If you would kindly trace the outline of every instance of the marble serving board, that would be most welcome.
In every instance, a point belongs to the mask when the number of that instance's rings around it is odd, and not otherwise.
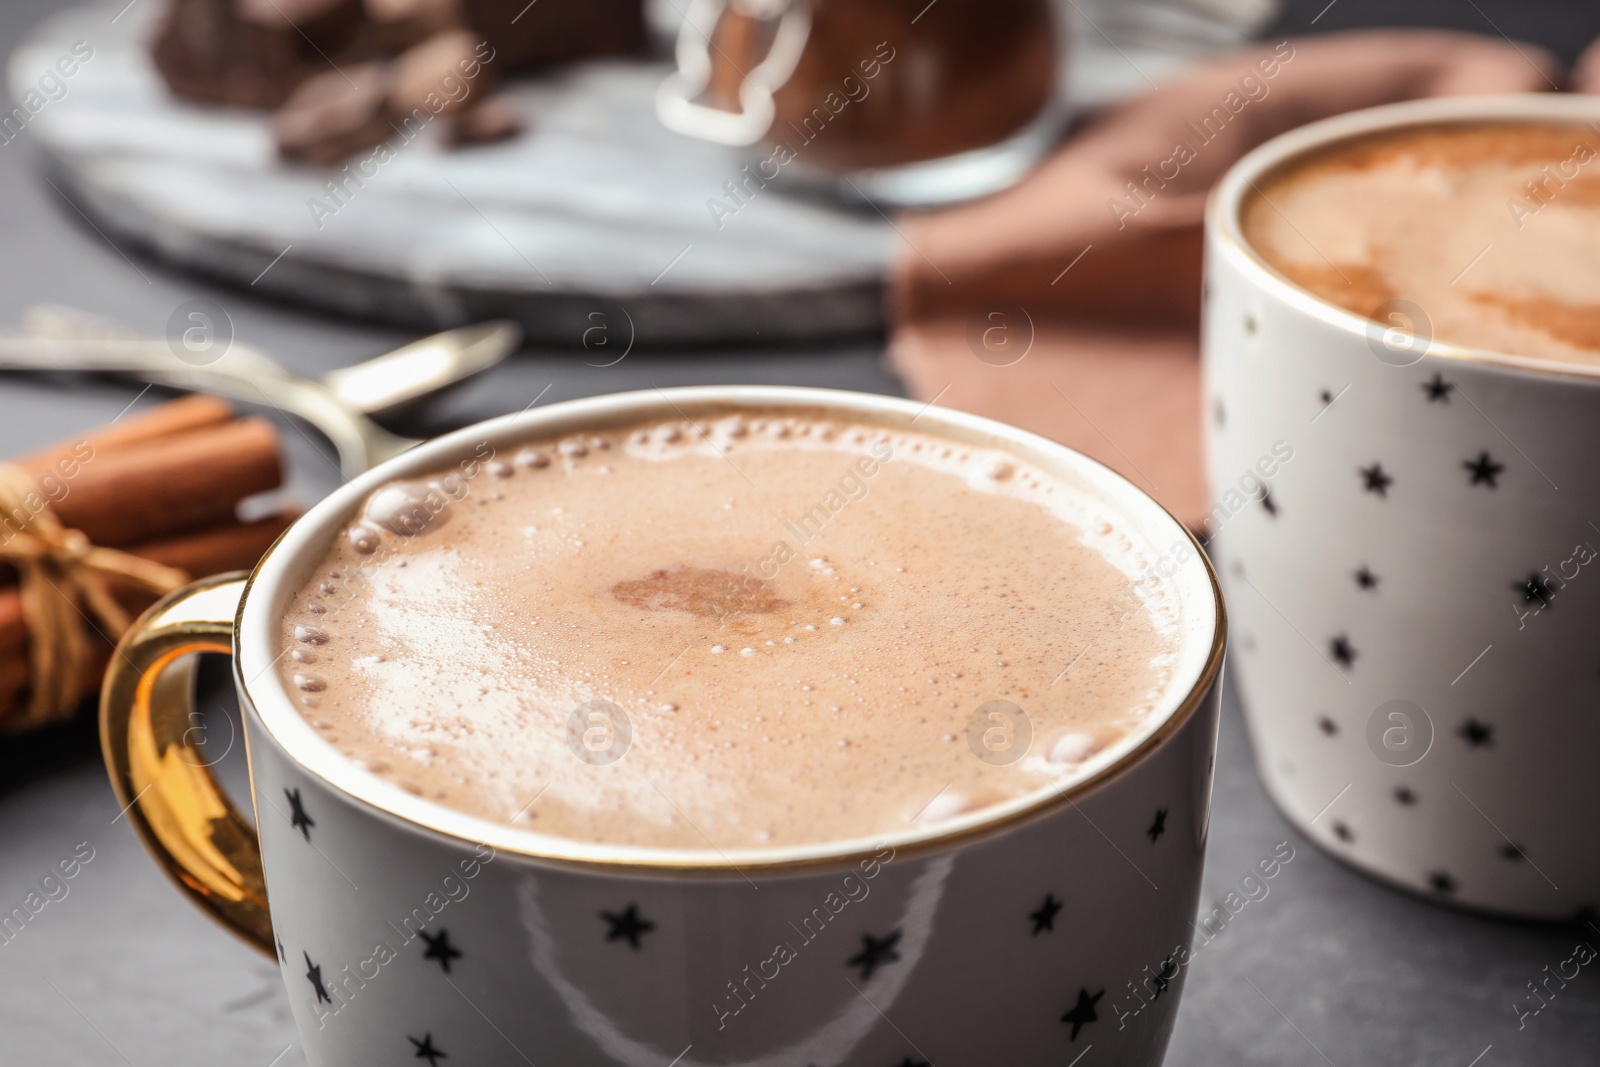
[[[655,62],[596,62],[513,83],[507,90],[528,128],[507,143],[446,152],[432,129],[392,143],[392,157],[334,199],[325,185],[337,170],[287,164],[276,157],[266,113],[194,105],[170,95],[148,58],[146,43],[165,0],[110,0],[47,18],[10,56],[8,77],[13,113],[0,142],[31,138],[49,158],[49,179],[102,231],[150,256],[269,295],[331,312],[429,329],[492,317],[516,318],[535,342],[578,345],[599,323],[640,345],[803,341],[871,333],[883,327],[883,280],[899,239],[886,218],[870,208],[856,210],[766,187],[739,204],[723,188],[752,157],[669,132],[656,121],[652,98],[668,68]]]

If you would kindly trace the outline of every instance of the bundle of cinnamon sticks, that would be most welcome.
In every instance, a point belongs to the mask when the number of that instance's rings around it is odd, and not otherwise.
[[[283,473],[276,428],[264,418],[237,418],[226,401],[195,395],[178,399],[11,461],[34,481],[39,491],[11,514],[0,514],[0,542],[16,535],[41,507],[49,507],[64,526],[81,531],[93,545],[117,549],[185,572],[191,578],[251,567],[297,515],[293,507],[254,521],[242,521],[237,512],[241,500],[280,487]],[[32,683],[28,628],[15,572],[0,564],[0,733],[13,732]],[[74,683],[81,698],[96,692],[116,636],[105,634],[85,617],[84,626],[95,649]],[[113,586],[113,595],[134,616],[154,602],[151,593],[130,586]]]

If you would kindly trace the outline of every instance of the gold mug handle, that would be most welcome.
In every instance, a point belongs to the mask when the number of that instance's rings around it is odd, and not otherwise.
[[[121,639],[104,678],[100,709],[101,750],[120,806],[157,862],[195,904],[259,950],[276,959],[258,835],[223,792],[194,741],[193,669],[171,669],[192,652],[232,653],[234,621],[248,577],[242,572],[210,577],[169,594],[147,611]]]

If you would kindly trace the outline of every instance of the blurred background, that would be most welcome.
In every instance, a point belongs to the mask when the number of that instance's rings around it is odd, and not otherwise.
[[[927,49],[954,34],[964,59],[916,73],[913,48],[878,52],[874,17],[905,18],[898,4],[820,5],[806,51],[783,59],[782,4],[529,4],[540,32],[521,34],[519,3],[368,4],[382,15],[339,26],[338,3],[289,4],[346,51],[307,59],[299,31],[238,15],[230,0],[112,0],[80,6],[11,0],[0,8],[13,117],[0,123],[0,352],[47,352],[54,364],[0,376],[0,455],[15,457],[145,412],[195,386],[232,396],[238,414],[267,420],[282,450],[281,479],[250,519],[317,501],[362,462],[248,362],[265,354],[286,374],[316,380],[450,327],[509,318],[525,340],[451,389],[370,408],[386,433],[420,439],[509,411],[595,394],[684,384],[785,383],[908,395],[1012,419],[1096,453],[1189,518],[1203,512],[1193,369],[1199,275],[1183,237],[1110,317],[1082,316],[1084,304],[1109,305],[1095,281],[1121,276],[1090,250],[1114,224],[1101,186],[1077,185],[1070,156],[1113,112],[1165,91],[1202,116],[1217,100],[1181,95],[1194,69],[1229,70],[1282,43],[1376,27],[1451,28],[1572,65],[1600,32],[1600,6],[1551,0],[1315,0],[1069,0],[995,5],[982,40],[912,3]],[[1466,915],[1389,891],[1313,849],[1277,815],[1255,777],[1238,711],[1225,709],[1204,908],[1285,840],[1297,850],[1285,873],[1195,961],[1169,1056],[1174,1066],[1290,1063],[1492,1065],[1590,1062],[1600,1044],[1600,979],[1585,973],[1523,1026],[1514,1003],[1588,932]],[[92,852],[67,892],[0,944],[0,1062],[284,1065],[301,1062],[278,972],[176,895],[130,834],[104,777],[90,708],[0,739],[0,911],[22,901],[64,856]],[[208,753],[237,788],[245,770],[224,666],[202,670]],[[1089,394],[1138,398],[1042,409],[999,376],[1052,359]],[[1078,358],[1083,351],[1150,355],[1171,395]],[[89,351],[173,355],[158,371],[94,374],[74,369]],[[1007,197],[1058,173],[1070,195],[1035,216]],[[772,57],[782,84],[752,87],[752,72]],[[998,341],[970,327],[1006,316]],[[1162,403],[1187,412],[1170,429]]]

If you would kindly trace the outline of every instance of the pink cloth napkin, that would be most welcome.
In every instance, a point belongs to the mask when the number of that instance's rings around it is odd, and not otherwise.
[[[1210,187],[1243,153],[1283,131],[1338,113],[1417,97],[1562,89],[1565,76],[1556,58],[1531,45],[1454,32],[1386,30],[1343,33],[1266,44],[1210,60],[1181,79],[1096,115],[1023,183],[991,198],[941,211],[906,215],[897,223],[905,238],[893,275],[891,361],[916,396],[1003,420],[1054,438],[1103,461],[1146,490],[1194,527],[1207,510],[1202,476],[1198,344],[1203,207]],[[974,355],[970,323],[1003,305],[1025,309],[996,321],[1019,347],[1032,321],[1032,347],[1016,363]],[[1577,66],[1574,81],[1581,90],[1600,85],[1600,57],[1592,49]]]

